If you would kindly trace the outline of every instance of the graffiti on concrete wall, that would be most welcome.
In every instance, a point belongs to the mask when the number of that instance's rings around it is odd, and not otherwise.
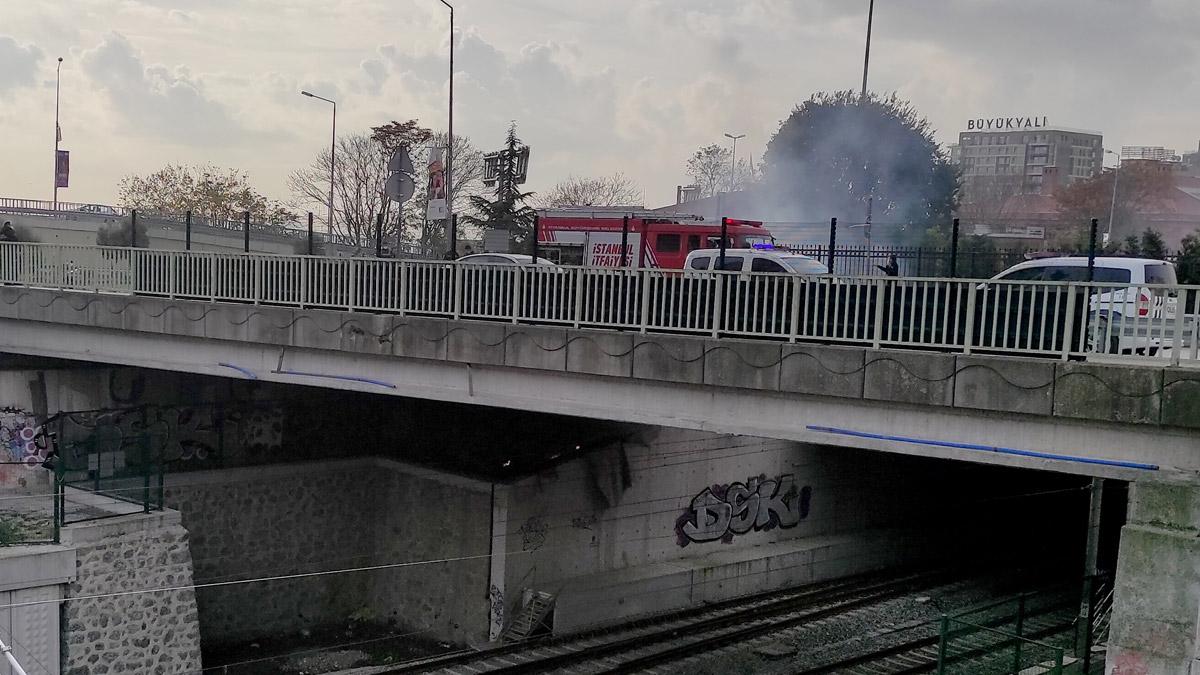
[[[744,483],[738,482],[707,487],[693,498],[689,507],[676,521],[677,544],[682,547],[694,543],[717,541],[730,544],[736,535],[782,528],[793,528],[808,516],[811,497],[811,486],[797,488],[793,474],[784,474],[774,479],[767,479],[765,475],[750,478]]]
[[[268,459],[282,451],[282,410],[277,406],[251,408],[202,405],[198,406],[144,406],[130,409],[91,411],[64,414],[60,420],[63,440],[69,449],[72,442],[90,439],[94,441],[80,450],[87,452],[109,452],[131,450],[146,438],[156,453],[161,452],[162,460],[181,466],[202,468],[212,460],[220,459],[227,465],[238,465]]]
[[[21,463],[30,468],[36,468],[45,460],[48,444],[36,419],[32,413],[21,408],[5,407],[0,409],[0,462],[9,463]]]
[[[535,551],[541,548],[545,542],[549,527],[543,518],[539,516],[532,516],[521,525],[519,532],[522,538],[522,551]]]
[[[490,586],[489,593],[490,611],[492,624],[489,633],[490,639],[495,640],[500,634],[503,628],[505,617],[505,600],[503,591],[494,584]]]

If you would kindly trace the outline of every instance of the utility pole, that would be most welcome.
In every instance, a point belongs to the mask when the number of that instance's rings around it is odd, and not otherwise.
[[[861,95],[864,100],[866,95],[870,52],[871,37],[873,18],[873,10],[874,0],[870,0],[867,28],[863,72]]]
[[[452,170],[453,144],[454,140],[453,131],[454,85],[454,7],[446,0],[439,1],[450,10],[449,77],[449,90],[447,144],[445,168],[445,188],[447,208],[447,222],[452,221],[454,209],[453,202],[453,177]]]
[[[59,145],[61,141],[61,130],[59,122],[59,111],[61,67],[63,60],[62,56],[57,58],[58,64],[56,70],[56,95],[55,118],[55,137],[56,135],[53,169],[54,179],[53,202],[53,209],[56,213],[58,209],[58,188],[59,184],[58,175],[59,153]]]

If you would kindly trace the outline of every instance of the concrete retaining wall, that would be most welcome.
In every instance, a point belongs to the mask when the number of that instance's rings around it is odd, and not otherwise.
[[[154,514],[128,516],[73,525],[63,529],[63,546],[74,547],[77,558],[77,578],[69,584],[68,599],[157,588],[188,587],[182,590],[70,600],[66,603],[64,620],[66,628],[62,668],[67,675],[86,675],[121,672],[140,673],[189,674],[201,672],[200,631],[195,596],[190,587],[193,578],[187,531],[181,526],[178,512],[168,511]]]
[[[646,438],[608,447],[506,488],[507,555],[505,580],[510,614],[525,588],[562,593],[555,621],[559,630],[606,622],[625,615],[689,605],[725,596],[867,571],[916,557],[926,542],[920,537],[896,537],[892,528],[905,526],[905,517],[929,505],[929,492],[912,489],[925,481],[903,472],[904,460],[879,453],[831,449],[790,442],[661,428]]]
[[[480,641],[486,637],[490,486],[384,460],[360,459],[169,475],[166,501],[181,512],[191,535],[198,582],[327,571],[381,565],[396,567],[199,590],[200,625],[206,642],[245,641],[261,636],[291,633],[325,624],[344,624],[353,616],[374,621],[392,621],[409,629],[427,631],[429,637],[460,642]],[[406,565],[402,563],[443,559],[444,563]]]

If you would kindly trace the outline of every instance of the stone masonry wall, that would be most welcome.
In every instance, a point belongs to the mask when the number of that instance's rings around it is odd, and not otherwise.
[[[63,672],[67,675],[103,675],[109,673],[150,673],[168,675],[200,673],[201,664],[199,623],[194,592],[190,588],[186,590],[71,600],[66,603],[66,627]],[[193,577],[187,530],[180,524],[179,513],[169,512],[139,515],[72,525],[63,530],[63,544],[76,547],[77,578],[69,584],[68,598],[191,585]]]
[[[393,567],[359,572],[347,572],[276,581],[203,589],[198,592],[200,621],[205,643],[238,642],[349,621],[350,616],[394,623],[445,641],[474,642],[487,634],[487,558],[490,548],[490,486],[384,460],[361,459],[293,464],[182,474],[167,477],[167,504],[179,510],[191,534],[197,582],[297,574],[383,565]],[[403,565],[424,560],[449,560],[443,563]]]

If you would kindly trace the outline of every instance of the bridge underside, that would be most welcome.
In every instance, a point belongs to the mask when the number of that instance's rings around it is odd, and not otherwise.
[[[955,408],[621,377],[353,352],[336,348],[315,348],[250,343],[246,341],[170,336],[132,330],[0,318],[6,352],[409,397],[752,436],[1125,479],[1191,479],[1200,468],[1193,437],[1183,429]]]

